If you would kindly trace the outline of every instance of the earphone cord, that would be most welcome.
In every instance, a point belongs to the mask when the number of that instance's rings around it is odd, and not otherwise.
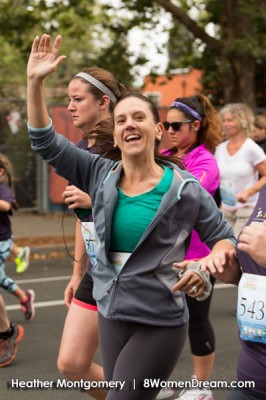
[[[65,235],[64,222],[67,209],[67,205],[64,209],[62,216],[61,222],[62,230],[62,235],[65,248],[66,251],[69,257],[74,261],[78,263],[79,263],[83,260],[87,253],[86,250],[84,253],[80,259],[81,260],[76,260],[72,255],[67,244]],[[79,222],[81,226],[81,224],[80,220],[77,217],[75,213],[74,212],[74,217],[78,223]]]

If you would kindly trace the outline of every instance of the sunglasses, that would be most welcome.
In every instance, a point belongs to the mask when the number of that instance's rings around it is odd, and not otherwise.
[[[168,131],[170,127],[172,127],[174,131],[179,131],[182,125],[186,123],[190,123],[193,121],[191,120],[187,120],[183,121],[173,122],[171,123],[167,121],[163,122],[164,129]]]

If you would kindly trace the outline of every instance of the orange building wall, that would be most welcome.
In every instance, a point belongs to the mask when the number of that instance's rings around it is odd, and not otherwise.
[[[202,91],[202,86],[200,82],[200,79],[202,75],[202,71],[194,69],[187,73],[180,73],[173,75],[170,81],[165,74],[158,77],[155,83],[152,82],[150,77],[146,77],[144,80],[144,88],[142,92],[144,95],[145,93],[160,92],[161,94],[161,100],[158,106],[161,107],[169,107],[176,97],[183,97],[192,96]]]

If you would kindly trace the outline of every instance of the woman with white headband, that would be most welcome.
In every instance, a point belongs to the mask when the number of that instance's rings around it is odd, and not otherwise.
[[[91,266],[94,258],[93,249],[94,245],[93,238],[93,226],[91,210],[91,201],[87,193],[83,192],[73,185],[69,184],[63,193],[63,199],[70,209],[74,209],[78,218],[76,226],[75,251],[73,269],[73,274],[65,291],[65,303],[69,308],[65,323],[57,362],[60,372],[71,380],[104,381],[102,367],[92,361],[98,346],[98,319],[97,306],[92,294],[93,284],[91,274]],[[75,145],[85,151],[104,155],[108,153],[110,158],[120,159],[120,154],[114,146],[113,141],[113,125],[112,112],[116,100],[126,93],[124,86],[120,84],[110,72],[104,69],[93,66],[85,69],[72,78],[68,86],[68,110],[72,118],[73,125],[81,130],[82,139]],[[106,391],[102,389],[93,389],[88,391],[89,395],[96,399],[105,399]],[[71,159],[66,161],[71,165]],[[87,256],[87,251],[91,258]]]
[[[98,346],[98,324],[97,305],[92,295],[93,283],[91,275],[91,267],[95,258],[94,227],[91,210],[91,200],[87,193],[83,192],[74,185],[69,184],[63,193],[63,199],[70,209],[74,210],[78,218],[76,225],[75,250],[73,274],[65,292],[65,302],[69,309],[66,319],[58,359],[58,367],[62,374],[72,380],[103,381],[103,368],[92,361]],[[120,159],[120,153],[114,148],[112,135],[113,129],[112,111],[115,103],[126,91],[110,72],[96,66],[90,67],[75,75],[68,84],[68,110],[72,117],[73,125],[82,130],[83,138],[75,145],[83,150],[108,156],[115,159]],[[102,389],[92,389],[87,392],[94,398],[102,400],[106,398],[106,391]]]

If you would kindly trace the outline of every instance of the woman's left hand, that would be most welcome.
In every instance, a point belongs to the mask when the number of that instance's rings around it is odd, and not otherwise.
[[[189,296],[193,298],[200,297],[198,296],[202,295],[205,288],[205,285],[203,281],[198,274],[192,271],[186,271],[186,272],[183,276],[172,288],[173,291],[183,291]],[[185,261],[181,263],[175,263],[173,264],[175,268],[180,269],[184,268],[192,261]]]

